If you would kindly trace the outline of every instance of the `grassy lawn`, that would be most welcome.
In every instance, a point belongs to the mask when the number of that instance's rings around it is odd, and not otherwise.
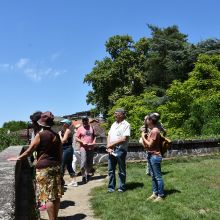
[[[164,176],[166,197],[165,200],[159,203],[155,203],[145,200],[151,193],[151,178],[145,174],[145,163],[129,163],[127,167],[127,191],[124,193],[115,192],[111,194],[107,193],[107,181],[105,186],[93,189],[92,194],[91,203],[96,216],[102,219],[118,219],[122,220],[129,219],[140,220],[144,219],[155,220],[164,219],[168,220],[177,219],[220,219],[220,154],[211,156],[199,157],[183,158],[163,161],[162,168]],[[102,172],[106,172],[107,167],[98,167]]]

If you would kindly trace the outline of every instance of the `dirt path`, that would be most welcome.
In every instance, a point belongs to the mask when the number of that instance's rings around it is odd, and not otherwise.
[[[80,220],[82,219],[89,220],[98,219],[93,217],[93,211],[91,210],[89,201],[90,197],[89,194],[92,188],[103,185],[105,177],[106,176],[101,176],[97,174],[93,177],[91,179],[87,184],[81,185],[77,187],[75,187],[67,186],[64,195],[61,200],[61,206],[59,212],[59,220]],[[41,211],[41,219],[43,220],[48,219],[48,216],[46,211]],[[65,180],[67,184],[70,182],[70,178],[66,175]],[[80,184],[81,180],[81,177],[77,177],[77,180]]]

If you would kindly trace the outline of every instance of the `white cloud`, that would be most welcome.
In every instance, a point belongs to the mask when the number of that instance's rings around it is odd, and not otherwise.
[[[60,57],[60,53],[53,53],[50,58],[52,60],[50,61],[55,61],[56,60]]]
[[[46,78],[51,78],[49,79],[55,78],[65,72],[66,71],[59,71],[52,68],[43,69],[33,68],[26,68],[24,71],[24,72],[28,77],[34,81],[38,82]]]
[[[0,69],[4,71],[14,70],[12,69],[14,69],[14,65],[12,65],[8,63],[0,63]]]
[[[23,68],[28,64],[29,60],[28,58],[21,58],[17,63],[17,65],[16,63],[17,68]]]
[[[11,71],[23,73],[29,78],[34,81],[39,82],[47,78],[53,79],[66,72],[65,70],[58,70],[45,64],[45,63],[49,63],[47,64],[51,65],[51,61],[58,58],[59,54],[52,54],[50,58],[50,60],[46,60],[43,63],[41,59],[40,62],[33,62],[31,59],[27,58],[20,58],[17,63],[13,64],[5,63],[0,63],[0,70],[5,71]]]

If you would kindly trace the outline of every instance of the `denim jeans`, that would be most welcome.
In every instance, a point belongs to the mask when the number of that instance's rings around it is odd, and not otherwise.
[[[148,154],[148,160],[150,169],[150,173],[152,178],[152,189],[153,193],[154,193],[159,196],[164,196],[164,182],[162,177],[161,168],[162,157],[161,156]]]
[[[68,172],[71,177],[72,177],[76,174],[75,173],[72,167],[73,154],[73,150],[72,146],[67,146],[69,147],[63,147],[62,161],[61,168],[61,174],[64,175],[65,171],[65,167],[66,167]]]
[[[119,148],[115,148],[117,149],[114,151],[117,156],[112,156],[114,155],[109,154],[108,165],[108,170],[109,180],[108,189],[111,190],[115,190],[116,182],[116,175],[115,177],[116,166],[118,163],[119,171],[119,189],[123,190],[123,191],[125,190],[126,174],[126,159],[127,151],[123,149]]]

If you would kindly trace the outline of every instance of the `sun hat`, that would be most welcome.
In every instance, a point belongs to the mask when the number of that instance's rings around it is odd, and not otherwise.
[[[40,126],[46,127],[50,127],[54,124],[53,119],[54,121],[54,115],[49,111],[42,113],[40,119],[37,121]]]
[[[68,125],[71,125],[72,123],[72,121],[68,119],[65,119],[60,122]]]

